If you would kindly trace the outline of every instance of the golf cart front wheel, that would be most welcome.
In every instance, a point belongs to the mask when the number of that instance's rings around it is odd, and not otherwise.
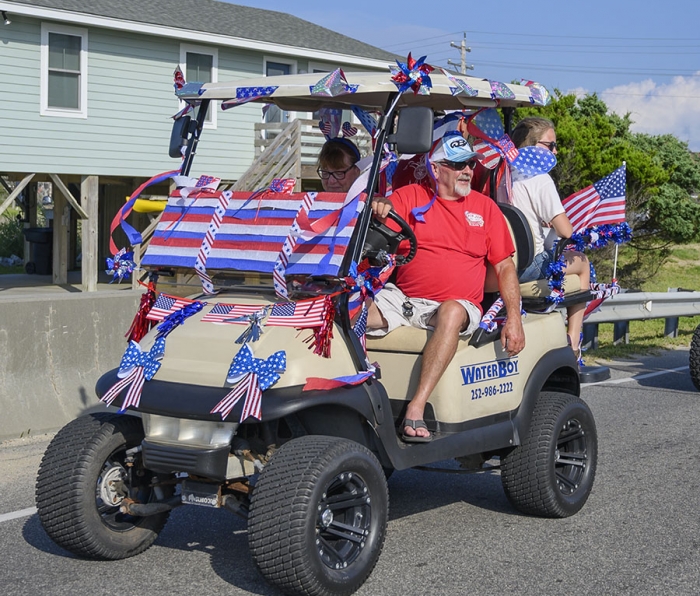
[[[78,418],[61,429],[50,443],[40,465],[36,486],[36,503],[40,521],[48,535],[57,545],[81,557],[100,560],[113,560],[126,558],[141,553],[151,546],[166,523],[169,512],[139,518],[122,512],[120,506],[125,502],[147,503],[174,494],[171,485],[160,488],[153,486],[154,474],[142,467],[139,448],[144,436],[141,420],[133,416],[110,413],[101,413]]]
[[[265,467],[253,492],[249,517],[249,544],[254,561],[266,579],[287,594],[323,596],[338,596],[351,594],[363,584],[375,566],[383,545],[388,515],[388,491],[384,471],[374,455],[362,445],[348,440],[322,436],[306,436],[291,441],[280,448]]]

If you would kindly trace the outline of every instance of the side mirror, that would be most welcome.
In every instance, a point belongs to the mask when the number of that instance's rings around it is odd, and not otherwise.
[[[417,106],[415,107],[406,107],[401,110],[398,117],[396,132],[389,137],[389,143],[395,143],[397,153],[414,154],[426,153],[430,151],[432,144],[434,114],[431,108],[423,106]]]
[[[181,150],[182,147],[187,144],[190,127],[191,118],[187,114],[175,120],[173,124],[169,147],[169,156],[173,158],[178,158],[182,157]]]

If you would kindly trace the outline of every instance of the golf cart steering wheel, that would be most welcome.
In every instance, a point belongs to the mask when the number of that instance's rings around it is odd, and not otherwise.
[[[413,231],[405,220],[392,209],[387,215],[387,219],[391,219],[401,228],[397,232],[375,218],[371,220],[364,247],[364,255],[371,261],[383,262],[382,253],[396,254],[400,243],[404,240],[409,240],[410,248],[408,255],[396,255],[396,266],[402,266],[407,264],[415,257],[417,249],[417,240]]]

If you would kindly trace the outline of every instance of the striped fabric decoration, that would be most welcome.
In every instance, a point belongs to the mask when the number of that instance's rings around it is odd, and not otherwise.
[[[212,237],[205,267],[210,270],[233,270],[273,273],[281,251],[286,259],[284,270],[286,275],[337,275],[344,256],[361,207],[361,201],[346,201],[346,195],[341,193],[305,193],[286,194],[266,193],[251,197],[251,193],[236,192],[231,195],[217,231]],[[176,190],[170,198],[142,261],[142,265],[194,268],[222,197],[221,192],[191,193],[185,199]],[[293,226],[301,207],[304,207],[303,220],[309,222],[309,230]],[[318,221],[330,222],[329,227],[315,225]]]

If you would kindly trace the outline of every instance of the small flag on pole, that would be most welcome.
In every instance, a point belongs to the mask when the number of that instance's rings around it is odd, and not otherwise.
[[[609,175],[589,186],[563,199],[562,203],[575,232],[591,227],[604,224],[617,224],[625,221],[626,184],[626,165],[624,164]]]

